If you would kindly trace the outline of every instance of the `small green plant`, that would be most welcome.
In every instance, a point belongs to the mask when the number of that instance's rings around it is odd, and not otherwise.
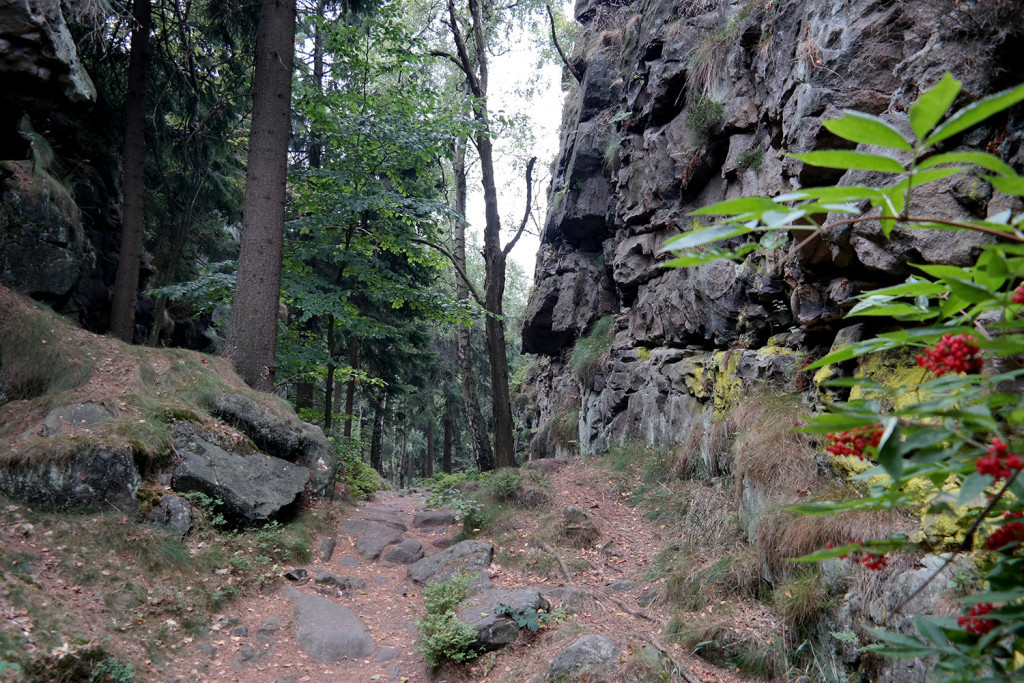
[[[135,673],[132,666],[114,657],[107,657],[95,667],[90,678],[90,683],[132,683],[135,679]]]
[[[704,139],[718,131],[722,125],[724,114],[724,106],[722,102],[718,102],[703,94],[697,93],[693,99],[686,114],[686,123],[699,138]]]
[[[498,501],[507,501],[514,497],[522,488],[524,483],[523,476],[512,470],[502,470],[489,475],[485,490],[488,496]]]
[[[737,170],[744,170],[748,168],[758,169],[763,164],[764,158],[764,151],[760,146],[754,149],[744,151],[737,157],[736,164]]]
[[[533,632],[550,625],[560,623],[570,617],[565,611],[559,608],[551,612],[543,612],[523,607],[514,607],[505,603],[500,603],[494,610],[495,614],[511,618],[517,625],[521,629],[525,628]]]
[[[637,355],[638,359],[642,362],[646,362],[650,360],[651,356],[651,350],[642,346],[637,348]]]
[[[423,591],[425,614],[423,619],[417,622],[419,640],[416,650],[422,654],[431,667],[446,663],[461,663],[473,660],[480,654],[476,636],[476,628],[458,619],[455,610],[457,605],[468,597],[473,576],[467,573],[461,573],[448,581],[429,585]]]
[[[580,415],[579,408],[574,405],[555,416],[550,420],[548,429],[552,440],[556,443],[567,447],[576,443],[579,435],[579,419]]]
[[[457,517],[464,520],[478,512],[481,504],[465,495],[461,487],[470,479],[464,473],[434,475],[435,484],[432,491],[425,501],[427,508],[445,508],[453,510]]]
[[[222,528],[227,524],[223,514],[217,510],[223,505],[223,500],[219,498],[214,498],[202,492],[196,491],[181,494],[190,504],[204,513],[210,525],[216,528]]]
[[[588,333],[581,337],[573,348],[568,363],[569,371],[587,385],[592,386],[595,378],[614,341],[614,329],[615,315],[609,315],[599,319],[592,327]]]

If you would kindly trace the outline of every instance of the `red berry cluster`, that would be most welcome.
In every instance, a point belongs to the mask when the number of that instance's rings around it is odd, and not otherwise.
[[[997,437],[993,437],[992,444],[987,450],[986,456],[979,458],[976,462],[976,471],[980,474],[987,474],[996,479],[1005,479],[1011,477],[1015,471],[1024,468],[1024,463],[1018,455],[1007,452],[1008,448],[1007,444]]]
[[[865,567],[874,571],[880,571],[886,568],[888,564],[885,553],[879,554],[864,551],[857,549],[847,554],[841,555],[839,559],[846,559],[848,555],[853,562],[863,564]],[[864,547],[863,541],[853,540],[846,545],[855,544]],[[834,547],[833,543],[829,542],[826,547],[830,549]]]
[[[1020,522],[1010,522],[1004,523],[989,536],[986,542],[986,548],[991,551],[997,551],[1011,544],[1024,542],[1024,523]],[[1004,519],[1018,519],[1024,516],[1024,512],[1018,511],[1008,511],[1003,514]]]
[[[1015,303],[1020,304],[1024,304],[1024,283],[1020,283],[1011,296],[1011,300]]]
[[[986,634],[996,626],[996,622],[994,620],[982,618],[984,615],[989,614],[993,608],[993,603],[978,603],[971,608],[966,616],[962,616],[958,617],[958,626],[965,628],[967,632],[982,635]]]
[[[946,334],[937,343],[934,348],[926,350],[925,354],[917,354],[916,359],[918,365],[933,371],[938,378],[949,372],[977,372],[982,369],[983,360],[977,355],[981,349],[973,343],[977,341],[974,337],[966,334],[954,335]]]
[[[880,426],[874,425],[861,427],[838,433],[830,433],[825,436],[834,443],[826,447],[826,451],[836,456],[847,455],[855,456],[863,460],[865,451],[868,447],[875,448],[879,446],[883,431]]]

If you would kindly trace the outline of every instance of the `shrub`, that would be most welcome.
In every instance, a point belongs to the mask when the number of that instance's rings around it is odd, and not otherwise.
[[[974,550],[984,578],[982,587],[966,597],[960,619],[914,617],[917,635],[869,630],[880,641],[865,648],[885,656],[934,658],[936,673],[950,680],[1011,679],[1024,648],[1018,636],[1024,628],[1024,579],[1019,548],[1024,541],[1024,484],[1019,475],[1024,463],[1024,416],[1018,359],[1024,354],[1024,336],[1019,333],[1024,305],[1024,215],[1007,210],[982,220],[952,219],[923,212],[913,203],[915,188],[968,172],[976,173],[1000,192],[1024,198],[1024,178],[1003,160],[987,152],[942,152],[937,146],[1024,99],[1024,85],[992,95],[947,116],[961,85],[948,73],[909,108],[910,137],[879,117],[853,112],[823,124],[830,132],[850,142],[901,152],[900,158],[884,153],[859,151],[818,151],[791,156],[803,162],[843,171],[871,171],[895,176],[889,185],[807,188],[774,198],[748,197],[721,202],[695,213],[725,217],[705,229],[681,235],[668,248],[685,249],[761,233],[785,236],[797,224],[818,234],[864,221],[876,222],[887,239],[894,231],[924,228],[971,231],[992,236],[971,266],[923,265],[903,283],[861,294],[849,314],[877,318],[890,331],[835,351],[808,366],[808,370],[898,348],[917,349],[917,364],[935,374],[897,405],[883,406],[884,386],[862,376],[832,384],[853,389],[854,399],[838,402],[813,420],[806,431],[828,435],[832,450],[852,451],[868,468],[861,476],[872,483],[866,496],[844,501],[829,500],[796,506],[799,511],[819,515],[851,510],[870,512],[910,506],[926,515],[967,516],[965,532],[937,576],[962,552]],[[851,555],[870,569],[885,568],[885,555],[910,545],[905,537],[876,541],[853,541],[804,556],[806,562]],[[728,248],[683,253],[672,264],[687,267],[722,257],[737,259],[770,241],[763,238]]]
[[[458,619],[455,613],[455,607],[469,595],[472,575],[464,573],[454,577],[446,582],[432,584],[423,589],[425,612],[424,618],[416,623],[419,633],[419,642],[416,649],[423,654],[429,665],[434,666],[449,662],[460,663],[475,659],[480,652],[476,644],[476,631],[474,627]]]

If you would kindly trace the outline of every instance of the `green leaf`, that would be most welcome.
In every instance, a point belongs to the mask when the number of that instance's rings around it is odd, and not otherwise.
[[[703,215],[712,215],[733,216],[749,214],[755,214],[759,215],[765,211],[778,210],[781,206],[770,199],[763,197],[745,197],[721,202],[700,209],[689,214],[694,216]]]
[[[983,475],[975,472],[967,476],[961,484],[957,500],[957,507],[967,504],[983,493],[992,482],[992,477],[988,475]]]
[[[671,251],[689,248],[750,233],[752,229],[745,225],[723,224],[701,229],[680,235],[671,239],[662,247],[661,251]]]
[[[852,151],[817,151],[808,153],[788,155],[809,164],[820,167],[847,170],[864,170],[897,173],[903,173],[905,169],[900,162],[888,156]]]
[[[900,132],[891,125],[876,116],[856,111],[846,111],[841,119],[825,120],[824,126],[833,133],[843,138],[854,142],[901,150],[913,150],[912,146],[905,140]]]
[[[960,110],[936,128],[932,134],[925,140],[925,144],[929,146],[936,144],[981,122],[993,115],[1010,107],[1024,99],[1024,84],[986,97]]]
[[[1017,175],[1011,167],[999,158],[986,152],[971,151],[969,152],[955,152],[938,154],[928,158],[918,164],[918,168],[923,170],[941,164],[949,164],[966,163],[981,167],[993,172],[1012,177]]]
[[[929,618],[922,615],[915,615],[913,619],[914,626],[920,635],[924,638],[926,642],[942,647],[946,646],[947,640],[945,634],[941,628]]]
[[[877,461],[894,481],[899,481],[902,476],[904,467],[904,461],[899,447],[900,437],[899,421],[896,417],[891,416],[881,419],[884,429],[878,449]]]
[[[998,190],[1007,194],[1024,197],[1024,177],[1018,176],[997,176],[983,175],[982,177],[989,182]]]
[[[960,82],[954,79],[948,71],[940,81],[922,95],[915,104],[911,106],[909,113],[911,126],[918,139],[923,139],[942,118],[953,103],[960,91],[961,86]]]
[[[803,563],[818,562],[829,559],[842,557],[848,555],[852,552],[862,550],[862,545],[859,543],[853,543],[838,547],[822,549],[797,558],[788,558],[789,561]]]

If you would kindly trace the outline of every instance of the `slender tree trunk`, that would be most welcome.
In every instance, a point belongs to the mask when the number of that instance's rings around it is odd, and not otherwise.
[[[423,474],[424,478],[430,478],[433,474],[434,448],[434,429],[433,416],[426,423],[426,453]]]
[[[453,426],[451,416],[447,412],[443,420],[443,439],[442,462],[442,471],[446,474],[452,474],[452,452]]]
[[[459,324],[456,329],[457,357],[464,405],[467,418],[467,425],[478,470],[482,472],[494,469],[493,454],[480,408],[476,390],[476,379],[473,374],[470,337],[471,327]],[[465,160],[465,141],[457,142],[453,163],[457,220],[454,229],[454,253],[456,264],[465,273],[466,267],[465,211],[467,190]],[[462,278],[456,277],[456,295],[461,300],[469,299],[469,288]]]
[[[332,426],[332,421],[334,409],[332,401],[334,390],[334,379],[336,367],[334,360],[334,355],[336,351],[335,316],[327,315],[327,340],[328,354],[329,358],[327,368],[327,374],[325,384],[325,404],[324,431],[328,434]]]
[[[296,8],[295,0],[262,0],[257,41],[253,100],[241,242],[234,301],[225,353],[233,362],[240,376],[253,388],[270,392],[274,385],[276,343],[282,260],[288,151]]]
[[[382,455],[384,435],[384,431],[385,413],[387,406],[388,397],[386,391],[381,391],[378,398],[378,402],[374,414],[374,425],[371,439],[370,462],[371,466],[376,471],[383,476],[383,468]]]
[[[303,381],[296,384],[296,410],[307,409],[312,409],[314,406],[314,394],[315,388],[313,384],[309,382]]]
[[[408,427],[406,421],[403,421],[402,432],[402,442],[400,462],[400,473],[399,488],[404,490],[407,481],[411,483],[411,465],[407,447]]]
[[[139,284],[139,270],[143,245],[145,180],[145,128],[146,106],[145,101],[151,25],[151,0],[132,0],[133,22],[128,77],[128,90],[125,105],[122,223],[120,250],[110,318],[110,332],[127,343],[133,343],[136,298]]]
[[[345,411],[344,436],[347,438],[351,437],[352,432],[355,392],[356,384],[353,378],[347,384],[345,404]],[[353,334],[349,337],[348,354],[348,359],[349,367],[354,369],[358,361],[358,356],[359,342],[358,337]]]

